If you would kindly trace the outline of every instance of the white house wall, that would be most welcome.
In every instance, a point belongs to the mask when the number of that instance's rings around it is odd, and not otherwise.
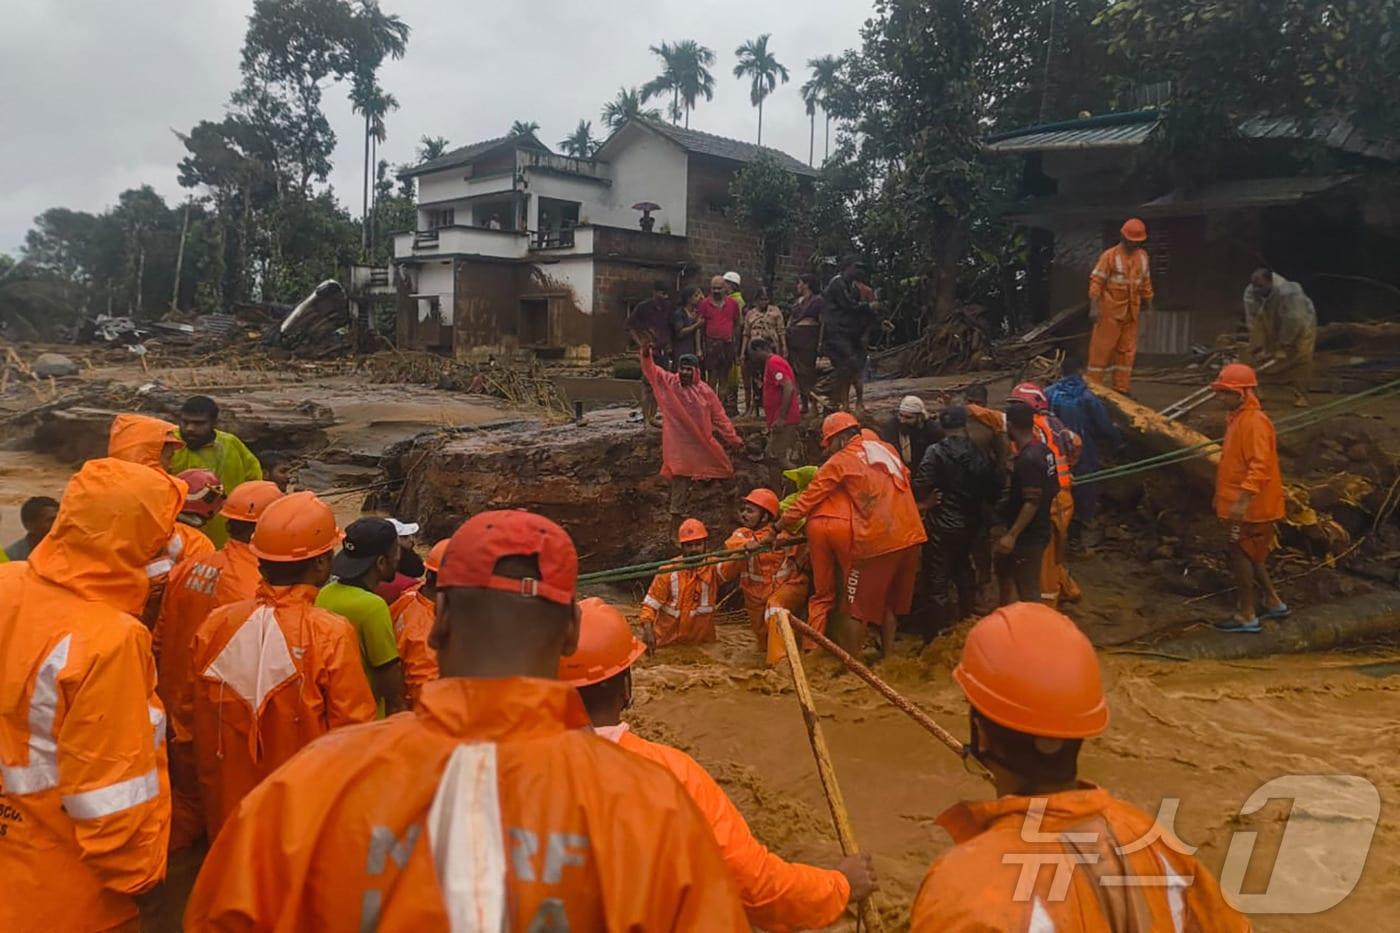
[[[634,130],[632,139],[618,149],[611,160],[613,179],[606,218],[592,217],[593,222],[619,227],[636,228],[641,213],[632,209],[631,204],[650,200],[662,206],[654,215],[658,232],[667,225],[672,235],[686,236],[687,194],[687,155],[683,149],[651,132]]]
[[[508,192],[512,190],[513,180],[510,173],[494,174],[480,178],[466,179],[467,166],[462,165],[417,177],[419,204],[429,204],[487,194]]]
[[[568,287],[573,293],[577,307],[585,314],[592,314],[594,293],[594,269],[591,257],[582,257],[574,259],[566,258],[554,263],[542,263],[534,265],[538,274],[552,285],[558,287]]]
[[[418,267],[415,292],[419,296],[438,296],[442,323],[449,325],[453,323],[454,297],[454,284],[453,263],[449,261],[427,261]],[[424,299],[420,298],[420,308],[424,307]]]

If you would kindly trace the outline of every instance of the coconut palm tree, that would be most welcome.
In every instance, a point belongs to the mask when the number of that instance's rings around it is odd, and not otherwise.
[[[837,86],[840,61],[835,56],[826,55],[808,60],[808,66],[812,71],[812,77],[803,86],[802,91],[804,102],[811,98],[808,113],[814,115],[814,105],[821,105],[825,118],[825,159],[830,157],[830,113],[828,105]]]
[[[516,120],[512,124],[508,135],[512,136],[529,135],[537,132],[540,128],[540,123],[533,121],[524,121]]]
[[[779,81],[786,84],[789,80],[789,70],[778,61],[767,45],[772,34],[762,34],[757,38],[744,43],[734,50],[738,61],[733,70],[734,77],[749,78],[751,82],[750,93],[751,103],[758,108],[758,131],[757,142],[761,145],[763,103],[765,98],[775,90]]]
[[[639,118],[661,120],[661,113],[658,109],[644,107],[638,88],[620,87],[615,99],[605,104],[602,110],[602,120],[609,130],[616,131],[630,119]]]
[[[417,152],[418,162],[425,162],[442,156],[448,151],[450,144],[446,138],[441,136],[432,137],[425,135],[420,138],[420,142]]]
[[[649,49],[663,60],[663,72],[642,86],[641,93],[644,102],[668,92],[673,96],[670,109],[673,122],[677,122],[683,112],[687,129],[690,115],[700,97],[712,101],[715,87],[714,78],[708,67],[715,63],[715,52],[693,40],[680,40],[674,43],[663,42],[658,46],[653,46]]]
[[[579,158],[589,158],[600,144],[591,135],[591,121],[580,119],[579,124],[571,135],[558,142],[559,149],[566,154]]]

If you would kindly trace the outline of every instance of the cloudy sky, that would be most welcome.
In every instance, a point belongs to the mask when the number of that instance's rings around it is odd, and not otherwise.
[[[542,140],[554,147],[584,117],[594,121],[596,135],[603,135],[598,110],[623,85],[641,85],[660,69],[647,47],[664,39],[694,38],[717,52],[715,98],[693,113],[691,127],[744,139],[754,138],[757,114],[748,101],[747,83],[733,77],[734,48],[744,40],[770,31],[770,46],[793,78],[765,102],[764,141],[806,160],[809,128],[797,89],[807,77],[806,60],[854,46],[871,5],[863,0],[606,0],[590,3],[573,0],[381,0],[384,10],[399,14],[412,28],[406,59],[386,64],[381,81],[402,105],[388,120],[389,137],[381,155],[394,163],[410,160],[420,135],[441,135],[458,145],[503,134],[515,118],[538,121]],[[53,205],[98,212],[126,188],[148,183],[172,202],[182,198],[175,171],[183,150],[171,130],[186,130],[201,119],[217,119],[238,79],[238,57],[252,0],[142,0],[124,2],[31,0],[7,5],[0,41],[0,80],[6,118],[0,145],[0,251],[16,252],[33,217]],[[358,200],[362,138],[341,84],[327,88],[324,107],[339,139],[331,182],[343,202]]]

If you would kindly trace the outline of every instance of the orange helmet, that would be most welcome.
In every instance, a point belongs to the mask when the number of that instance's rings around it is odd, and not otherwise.
[[[602,682],[629,668],[645,650],[645,646],[635,637],[629,624],[621,612],[600,598],[590,597],[580,601],[579,606],[581,618],[577,648],[572,655],[561,657],[556,679],[578,688]]]
[[[776,493],[766,488],[761,488],[750,491],[742,500],[766,511],[771,516],[775,518],[779,515],[780,509],[779,499]]]
[[[330,507],[312,492],[304,491],[283,496],[267,506],[258,520],[250,544],[252,552],[259,558],[272,561],[291,562],[312,558],[333,550],[343,537]]]
[[[217,474],[205,469],[195,468],[182,471],[177,475],[188,487],[186,499],[181,512],[205,519],[211,518],[219,512],[225,501],[224,491]]]
[[[1130,242],[1139,243],[1145,242],[1148,237],[1147,229],[1144,222],[1140,219],[1136,218],[1130,218],[1121,226],[1120,233],[1122,238]]]
[[[260,517],[267,506],[284,495],[274,482],[262,480],[245,482],[236,487],[230,495],[219,514],[231,520],[250,522],[254,522]]]
[[[1237,362],[1228,364],[1222,368],[1216,379],[1211,385],[1212,390],[1229,390],[1243,393],[1245,389],[1258,387],[1257,375],[1254,369],[1246,364]]]
[[[828,446],[835,436],[846,430],[859,427],[859,423],[855,417],[848,412],[841,410],[832,413],[825,418],[822,425],[821,443],[824,448]]]
[[[439,571],[445,553],[450,542],[450,538],[440,540],[431,548],[424,562],[424,567],[429,571],[435,573]]]
[[[698,519],[691,518],[685,520],[681,525],[678,532],[678,539],[681,544],[708,539],[709,534],[704,524]]]
[[[1049,404],[1043,390],[1036,384],[1032,382],[1023,382],[1013,388],[1008,398],[1008,402],[1020,402],[1030,406],[1035,412],[1046,412],[1049,408]]]
[[[1104,732],[1109,720],[1096,654],[1090,642],[1069,618],[1042,604],[1018,603],[997,610],[980,620],[968,634],[960,662],[952,673],[973,708],[988,719],[1007,728],[1034,736],[1065,739],[1087,738]]]

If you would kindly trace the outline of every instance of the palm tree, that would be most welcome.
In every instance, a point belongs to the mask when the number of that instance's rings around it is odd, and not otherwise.
[[[814,166],[815,120],[816,107],[821,103],[820,91],[814,79],[810,79],[800,87],[800,93],[805,109],[810,121],[809,140],[809,166]]]
[[[384,141],[383,117],[398,105],[391,95],[385,95],[377,80],[378,69],[386,58],[400,59],[404,56],[410,29],[397,15],[383,13],[376,0],[361,0],[353,16],[350,39],[352,61],[351,100],[355,112],[365,114],[365,149],[363,183],[363,246],[367,251],[369,242],[369,205],[371,188],[372,140]]]
[[[688,129],[690,113],[701,96],[712,101],[715,87],[714,78],[708,67],[715,63],[715,52],[693,40],[679,40],[673,44],[664,42],[649,49],[663,60],[663,72],[641,88],[642,101],[647,101],[668,91],[672,94],[671,115],[674,122],[678,121],[682,112]]]
[[[368,252],[371,239],[370,221],[372,206],[371,166],[375,163],[376,146],[385,140],[387,135],[385,117],[399,106],[395,96],[384,92],[372,75],[355,77],[358,87],[351,90],[352,111],[363,114],[365,119],[365,134],[362,227],[362,247]]]
[[[513,136],[530,135],[536,133],[540,128],[540,123],[533,121],[524,121],[516,120],[512,124],[508,135]]]
[[[445,137],[438,136],[434,137],[425,135],[420,138],[420,144],[417,151],[418,162],[425,162],[442,156],[448,151],[450,144]]]
[[[605,104],[602,110],[602,120],[609,130],[616,131],[629,120],[636,118],[661,120],[661,112],[655,108],[644,108],[638,88],[620,87],[615,99]]]
[[[579,124],[571,135],[565,138],[558,143],[560,150],[569,155],[579,158],[589,158],[597,148],[599,144],[591,135],[591,121],[580,119]]]
[[[775,90],[780,79],[783,84],[789,82],[789,70],[778,62],[767,45],[772,34],[762,34],[756,39],[748,41],[738,47],[735,52],[738,62],[733,70],[734,77],[751,79],[750,95],[751,103],[758,108],[758,144],[761,145],[763,100]]]
[[[812,78],[803,85],[802,91],[804,102],[811,98],[808,113],[814,115],[814,105],[818,104],[822,107],[825,118],[825,159],[830,157],[830,111],[828,105],[837,87],[840,62],[835,56],[827,55],[808,60],[808,66],[812,71]]]

